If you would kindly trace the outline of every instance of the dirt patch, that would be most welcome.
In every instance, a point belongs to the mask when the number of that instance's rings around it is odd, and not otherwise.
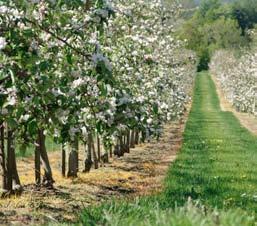
[[[53,174],[56,181],[54,190],[36,190],[33,185],[34,179],[33,169],[34,165],[33,158],[22,159],[18,161],[18,169],[21,181],[24,186],[24,193],[20,196],[0,200],[0,225],[37,225],[49,222],[59,222],[61,221],[74,222],[77,218],[82,209],[90,205],[116,198],[121,198],[148,194],[160,191],[162,187],[162,181],[171,162],[175,159],[176,155],[182,144],[182,134],[184,130],[186,116],[181,120],[165,126],[164,133],[159,142],[153,142],[139,145],[128,154],[121,158],[113,158],[109,164],[106,164],[97,170],[93,170],[89,173],[79,173],[78,178],[72,180],[61,177],[61,168],[60,163],[61,157],[61,153],[55,152],[49,154],[50,159],[53,170]],[[81,155],[80,164],[82,172],[83,160],[83,155]]]
[[[233,114],[237,117],[241,124],[243,126],[249,130],[251,132],[256,135],[257,135],[257,118],[254,116],[248,113],[244,113],[236,111],[233,107],[231,103],[226,99],[224,94],[222,90],[219,82],[214,75],[212,78],[215,84],[217,92],[218,95],[220,100],[220,104],[222,111],[228,111],[233,112]]]

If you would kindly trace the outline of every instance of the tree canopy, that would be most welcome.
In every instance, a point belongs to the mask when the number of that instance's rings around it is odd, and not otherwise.
[[[245,30],[252,28],[257,21],[257,2],[253,0],[238,1],[231,3],[221,4],[225,1],[215,0],[203,0],[194,14],[190,19],[186,21],[180,30],[179,33],[180,38],[187,41],[187,47],[197,52],[200,62],[198,68],[200,70],[207,69],[211,55],[218,49],[225,49],[238,48],[249,45],[250,37]]]

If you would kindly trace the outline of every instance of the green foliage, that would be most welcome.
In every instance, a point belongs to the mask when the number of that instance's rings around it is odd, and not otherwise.
[[[198,66],[198,71],[208,69],[208,64],[212,54],[215,50],[220,49],[231,49],[246,45],[248,41],[246,37],[241,36],[242,32],[238,24],[238,21],[234,18],[233,14],[232,5],[228,4],[221,4],[219,0],[203,0],[198,9],[195,13],[192,18],[187,21],[182,27],[179,32],[180,39],[187,39],[187,47],[197,52],[200,62]]]
[[[245,31],[248,29],[252,29],[257,22],[257,1],[255,0],[237,0],[233,6],[233,12],[232,12],[234,17],[238,22],[242,30],[242,34],[245,35]]]
[[[199,13],[200,13],[202,17],[207,17],[207,18],[211,16],[208,16],[215,12],[215,10],[219,9],[221,6],[221,4],[219,0],[203,0],[199,7]]]

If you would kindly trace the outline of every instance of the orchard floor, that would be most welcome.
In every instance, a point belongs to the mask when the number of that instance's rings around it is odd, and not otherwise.
[[[168,167],[175,158],[177,152],[180,148],[182,143],[182,135],[184,128],[186,116],[184,118],[165,127],[164,134],[158,143],[154,142],[146,144],[142,144],[131,150],[131,154],[126,154],[124,157],[111,159],[110,165],[109,163],[97,170],[93,170],[89,173],[79,173],[78,178],[73,180],[62,177],[60,171],[60,152],[50,152],[49,155],[55,181],[55,190],[52,191],[44,190],[37,191],[32,184],[34,183],[33,157],[25,158],[18,160],[18,169],[21,181],[24,186],[24,193],[20,196],[0,200],[0,225],[32,225],[43,224],[47,222],[73,222],[77,220],[78,216],[85,207],[95,204],[104,202],[111,199],[138,196],[159,192],[162,187],[161,181],[167,172]],[[80,167],[82,172],[83,161],[83,153],[81,153]]]

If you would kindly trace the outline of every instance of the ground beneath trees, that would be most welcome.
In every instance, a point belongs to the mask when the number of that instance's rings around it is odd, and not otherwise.
[[[165,127],[163,136],[159,142],[154,142],[146,144],[141,144],[123,157],[111,159],[110,165],[109,163],[97,170],[93,170],[89,173],[79,173],[78,179],[69,179],[61,177],[60,162],[60,152],[50,152],[49,154],[55,181],[55,190],[51,191],[47,190],[43,190],[37,191],[32,184],[34,183],[34,165],[33,158],[25,158],[18,161],[18,169],[21,181],[24,186],[24,193],[20,196],[0,200],[0,225],[32,225],[63,221],[74,222],[78,217],[82,209],[90,205],[104,202],[104,201],[116,198],[133,197],[158,192],[162,187],[162,181],[171,162],[175,160],[176,154],[182,145],[182,134],[184,130],[186,116],[179,121],[173,123]],[[80,164],[82,172],[83,161],[83,157],[81,154]]]

